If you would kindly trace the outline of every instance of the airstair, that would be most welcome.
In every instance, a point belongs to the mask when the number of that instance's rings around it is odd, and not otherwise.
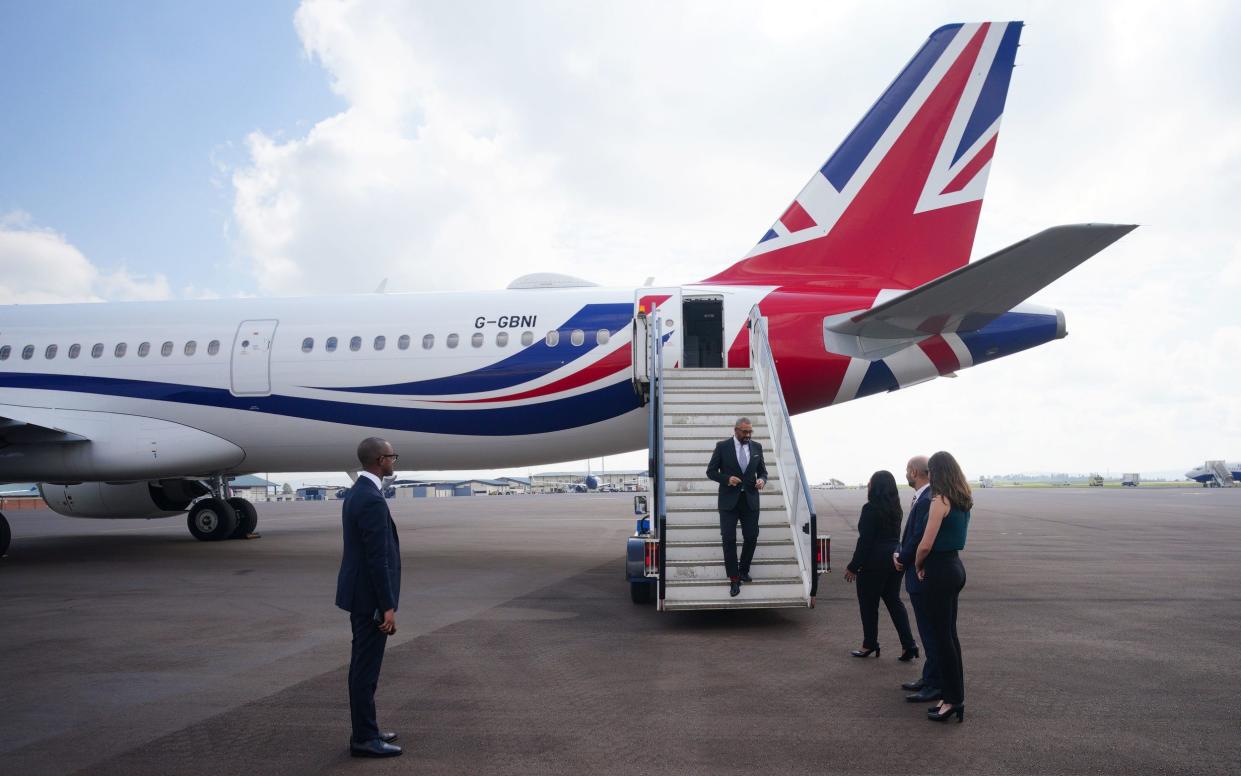
[[[649,529],[644,537],[646,572],[655,584],[654,595],[660,610],[814,607],[818,574],[829,569],[830,537],[818,537],[816,516],[767,338],[766,322],[756,306],[750,314],[750,369],[710,369],[666,368],[663,359],[664,326],[659,309],[637,323],[646,329],[646,375],[635,374],[647,395],[651,480]],[[754,430],[752,439],[762,445],[769,477],[761,494],[760,533],[750,572],[753,582],[742,584],[740,596],[731,597],[722,554],[716,484],[704,473],[716,443],[731,436],[736,418],[750,417]],[[743,539],[737,527],[738,552]]]
[[[1221,487],[1232,487],[1237,484],[1233,477],[1231,472],[1225,461],[1221,460],[1206,461],[1207,471],[1214,477],[1214,486]]]

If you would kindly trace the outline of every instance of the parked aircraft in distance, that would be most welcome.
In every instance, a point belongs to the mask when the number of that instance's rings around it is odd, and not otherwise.
[[[1184,474],[1187,478],[1205,485],[1216,482],[1225,471],[1231,476],[1233,480],[1241,482],[1241,462],[1225,462],[1221,461],[1216,463],[1222,464],[1222,469],[1205,464],[1192,469]]]
[[[0,308],[0,481],[37,481],[48,506],[64,516],[144,519],[188,513],[189,530],[199,539],[221,539],[251,531],[258,517],[248,501],[226,498],[226,476],[256,472],[356,470],[356,442],[374,433],[391,439],[409,468],[484,469],[587,459],[646,447],[642,402],[631,381],[632,321],[638,308],[658,309],[668,333],[665,354],[668,366],[708,368],[748,366],[747,316],[756,304],[765,318],[788,410],[795,414],[911,386],[1066,336],[1064,313],[1023,301],[1135,227],[1093,224],[1052,227],[975,262],[969,261],[1022,28],[1021,22],[951,24],[934,31],[842,143],[743,258],[708,278],[681,286],[608,288],[562,275],[527,275],[500,291],[14,306]]]

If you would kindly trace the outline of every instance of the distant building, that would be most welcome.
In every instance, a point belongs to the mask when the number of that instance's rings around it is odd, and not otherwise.
[[[229,487],[233,495],[241,497],[253,502],[262,502],[274,500],[279,492],[279,485],[254,475],[244,475],[233,478],[229,481]]]
[[[649,489],[649,477],[647,471],[643,470],[618,470],[598,473],[579,471],[533,473],[530,478],[530,491],[536,493],[562,492],[574,485],[585,483],[588,476],[596,479],[598,488],[620,491],[645,491]],[[705,473],[706,464],[704,460],[703,467]]]

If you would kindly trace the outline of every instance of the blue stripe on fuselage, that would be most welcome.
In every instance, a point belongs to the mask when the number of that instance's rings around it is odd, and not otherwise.
[[[513,436],[552,432],[583,426],[617,417],[641,406],[630,382],[626,380],[590,392],[553,401],[501,408],[450,410],[396,407],[278,395],[259,397],[233,396],[228,390],[199,386],[124,379],[72,375],[17,373],[0,373],[0,387],[71,392],[179,403],[386,429],[467,436]]]
[[[459,375],[395,384],[349,387],[320,387],[324,390],[361,393],[430,396],[468,394],[506,389],[540,378],[589,353],[597,346],[595,332],[604,328],[612,335],[629,323],[633,316],[633,305],[629,303],[587,304],[559,328],[561,343],[551,348],[542,340],[499,362]],[[588,335],[583,345],[574,347],[568,340],[575,329]]]

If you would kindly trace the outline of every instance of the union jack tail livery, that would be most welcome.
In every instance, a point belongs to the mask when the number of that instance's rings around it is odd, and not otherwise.
[[[946,25],[936,30],[857,125],[745,258],[703,283],[823,287],[846,278],[865,288],[912,288],[968,263],[1022,28],[1021,22]]]

